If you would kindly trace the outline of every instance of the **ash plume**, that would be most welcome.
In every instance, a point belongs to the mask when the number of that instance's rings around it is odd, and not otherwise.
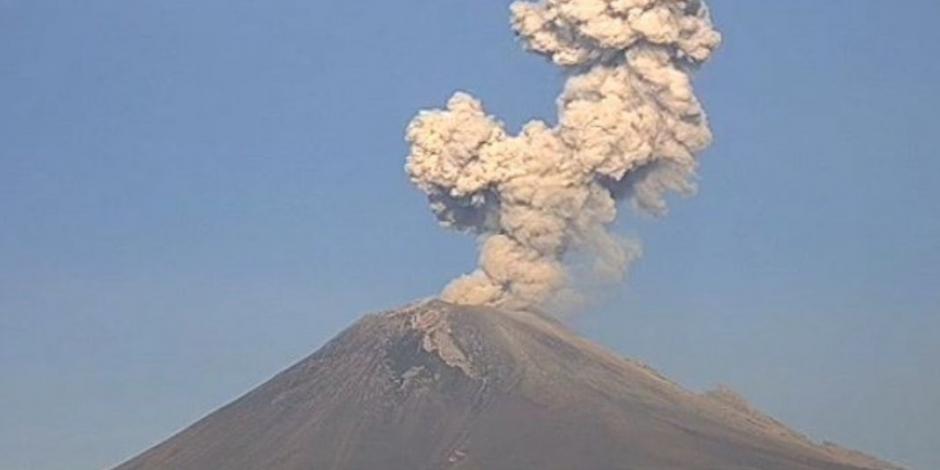
[[[528,50],[546,57],[569,74],[558,104],[558,125],[552,126],[538,120],[527,123],[518,135],[512,135],[472,96],[458,91],[443,109],[423,111],[408,125],[407,138],[411,148],[405,168],[413,183],[428,195],[431,208],[443,226],[480,235],[481,250],[478,269],[451,282],[440,296],[453,303],[521,308],[543,305],[573,295],[569,257],[575,252],[590,260],[597,275],[620,280],[640,251],[637,243],[624,240],[607,230],[617,216],[618,200],[629,200],[637,211],[659,216],[666,213],[666,193],[691,194],[695,189],[696,155],[710,144],[712,137],[704,111],[693,92],[691,74],[718,46],[722,37],[713,27],[706,4],[697,0],[544,0],[536,2],[518,1],[511,5],[513,28]]]

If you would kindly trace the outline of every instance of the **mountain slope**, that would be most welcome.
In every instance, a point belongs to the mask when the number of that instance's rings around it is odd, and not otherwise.
[[[620,358],[576,335],[557,322],[533,313],[500,311],[431,301],[393,312],[365,317],[311,356],[161,444],[118,467],[124,469],[440,469],[466,470],[575,469],[881,470],[895,467],[858,453],[816,444],[756,411],[727,389],[700,395],[687,392],[640,363]]]

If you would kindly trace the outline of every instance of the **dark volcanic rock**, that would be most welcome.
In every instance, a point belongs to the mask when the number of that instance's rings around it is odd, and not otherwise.
[[[246,469],[521,470],[712,469],[735,470],[830,470],[891,469],[892,465],[831,445],[818,445],[754,410],[743,399],[726,389],[702,395],[687,392],[640,363],[620,358],[575,334],[553,320],[532,313],[499,311],[432,301],[389,313],[366,317],[312,355],[241,398],[215,412],[161,444],[117,468],[122,469]]]

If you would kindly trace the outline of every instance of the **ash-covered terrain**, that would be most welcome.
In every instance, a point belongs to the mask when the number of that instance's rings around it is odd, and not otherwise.
[[[895,469],[890,463],[830,445],[819,445],[750,407],[745,401],[727,389],[699,395],[686,391],[641,363],[619,357],[570,331],[556,321],[536,313],[454,305],[440,301],[432,301],[364,318],[316,352],[239,399],[213,413],[178,434],[118,467],[122,470],[138,469],[399,470],[445,469],[460,470],[614,470],[619,469],[826,470]]]

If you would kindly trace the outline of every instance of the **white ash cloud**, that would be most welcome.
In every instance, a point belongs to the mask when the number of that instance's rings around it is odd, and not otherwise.
[[[710,144],[712,137],[704,111],[693,92],[691,72],[709,57],[721,41],[704,3],[696,0],[544,0],[536,2],[518,1],[511,6],[513,28],[529,50],[545,56],[570,74],[558,103],[558,123],[554,128],[539,120],[528,122],[517,136],[509,134],[501,122],[487,114],[480,100],[458,91],[443,110],[422,111],[408,126],[407,137],[412,149],[405,168],[414,184],[427,194],[433,211],[444,226],[481,235],[481,251],[478,269],[449,283],[441,297],[451,302],[521,308],[542,305],[572,295],[566,254],[587,253],[599,275],[620,280],[639,252],[637,244],[622,240],[607,229],[617,216],[617,201],[629,199],[636,210],[656,215],[666,213],[665,194],[672,192],[690,195],[695,189],[696,155]]]

